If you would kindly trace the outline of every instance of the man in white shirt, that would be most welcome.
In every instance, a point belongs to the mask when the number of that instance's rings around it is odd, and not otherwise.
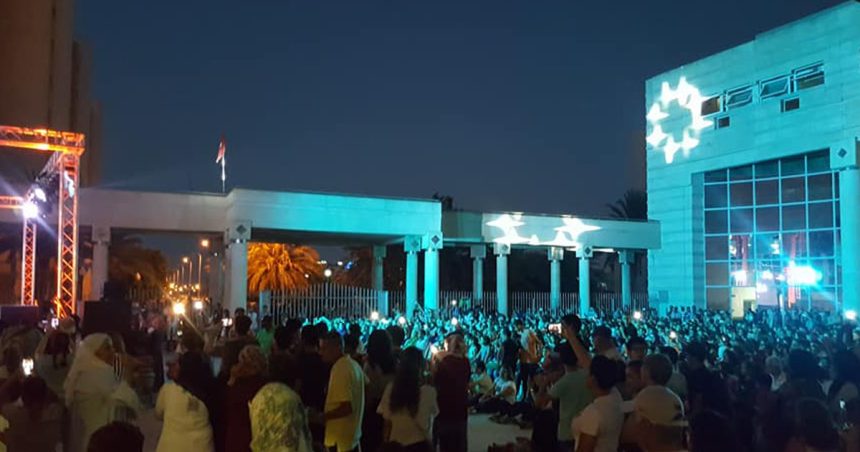
[[[344,353],[343,339],[338,332],[330,332],[320,340],[320,353],[323,361],[332,365],[325,404],[324,420],[325,424],[325,436],[324,445],[332,452],[348,452],[358,449],[361,435],[361,428],[365,402],[364,393],[366,378],[360,366],[354,360]]]
[[[624,416],[622,410],[622,398],[615,386],[618,382],[619,372],[615,361],[599,354],[591,360],[587,383],[595,398],[571,423],[571,431],[578,451],[611,452],[617,451],[623,424]]]
[[[684,418],[684,410],[682,400],[665,386],[651,385],[639,392],[634,402],[634,428],[638,446],[645,452],[659,451],[664,452],[680,452],[685,451],[684,442],[684,429],[687,424]]]

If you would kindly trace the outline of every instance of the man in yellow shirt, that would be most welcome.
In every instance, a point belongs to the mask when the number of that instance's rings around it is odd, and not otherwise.
[[[325,404],[324,418],[325,422],[325,436],[324,445],[332,452],[346,452],[358,450],[361,434],[362,419],[365,406],[364,393],[366,378],[360,366],[348,355],[344,353],[343,339],[338,332],[330,332],[320,340],[320,353],[323,361],[332,365]]]

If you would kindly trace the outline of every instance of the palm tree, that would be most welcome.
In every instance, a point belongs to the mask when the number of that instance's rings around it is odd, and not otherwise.
[[[248,289],[250,293],[255,294],[267,290],[279,290],[306,287],[312,282],[319,281],[322,275],[323,268],[319,263],[319,254],[314,248],[290,244],[250,243],[248,249]]]
[[[613,218],[629,220],[646,220],[648,216],[647,207],[647,194],[644,190],[634,189],[630,189],[624,193],[624,195],[614,203],[607,205],[611,212]]]
[[[607,205],[610,211],[610,216],[617,219],[624,220],[647,220],[648,216],[647,197],[647,192],[639,189],[630,189],[625,192],[622,197],[615,202]],[[644,253],[636,252],[632,266],[632,290],[636,292],[642,291],[647,289],[645,282],[647,279],[647,267]]]

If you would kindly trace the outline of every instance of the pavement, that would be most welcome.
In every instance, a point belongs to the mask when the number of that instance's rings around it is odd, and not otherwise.
[[[493,444],[506,444],[510,442],[515,442],[517,437],[531,437],[531,430],[525,430],[513,425],[500,425],[489,421],[488,415],[472,415],[469,420],[469,452],[486,452],[488,447]],[[161,427],[161,422],[156,419],[152,410],[148,410],[141,415],[138,424],[145,437],[144,452],[155,452]]]

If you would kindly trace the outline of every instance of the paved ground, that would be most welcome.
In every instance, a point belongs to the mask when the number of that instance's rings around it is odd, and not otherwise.
[[[470,418],[469,433],[470,452],[486,452],[489,445],[494,444],[504,444],[515,441],[518,436],[530,437],[532,431],[520,429],[518,426],[500,425],[490,422],[486,415],[475,415]],[[146,438],[145,452],[155,451],[161,426],[160,422],[155,419],[151,410],[145,413],[140,420],[139,424]]]

